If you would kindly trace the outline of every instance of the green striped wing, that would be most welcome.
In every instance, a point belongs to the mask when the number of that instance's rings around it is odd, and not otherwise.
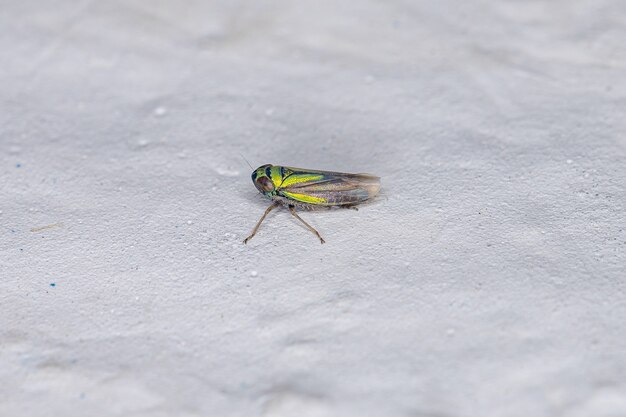
[[[303,203],[315,205],[328,206],[354,205],[362,203],[374,197],[380,191],[380,178],[369,174],[354,174],[326,171],[319,171],[288,167],[284,167],[284,174],[281,185],[277,189],[278,194],[290,199]]]

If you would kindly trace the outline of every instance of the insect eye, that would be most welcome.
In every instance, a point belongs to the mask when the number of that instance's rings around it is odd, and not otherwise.
[[[261,177],[256,180],[257,186],[257,188],[263,192],[270,192],[274,190],[274,185],[273,183],[268,177],[264,176],[265,177]]]

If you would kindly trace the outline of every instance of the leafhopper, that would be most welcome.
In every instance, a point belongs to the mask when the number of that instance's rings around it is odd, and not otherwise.
[[[258,191],[272,202],[255,226],[251,234],[242,242],[245,244],[254,237],[266,216],[275,208],[281,206],[286,206],[292,215],[306,226],[313,233],[319,238],[321,243],[326,243],[319,232],[300,217],[296,212],[296,208],[310,210],[320,208],[342,207],[355,209],[360,204],[376,196],[380,189],[380,177],[368,174],[353,174],[337,172],[313,170],[266,164],[254,170],[251,176],[253,182]]]

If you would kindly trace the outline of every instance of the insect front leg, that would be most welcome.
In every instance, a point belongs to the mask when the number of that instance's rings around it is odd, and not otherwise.
[[[246,245],[248,241],[254,237],[261,224],[265,218],[272,210],[280,205],[278,202],[275,202],[267,208],[262,216],[255,226],[250,236],[249,236],[242,242]]]
[[[290,205],[289,209],[292,215],[302,222],[305,226],[319,238],[321,243],[324,245],[325,241],[321,236],[318,231],[311,226],[299,216],[298,215],[295,210],[295,207]]]

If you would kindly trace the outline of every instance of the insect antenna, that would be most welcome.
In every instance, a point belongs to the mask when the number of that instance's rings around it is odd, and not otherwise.
[[[239,154],[242,158],[247,164],[250,168],[250,169],[254,170],[254,169],[245,157],[241,154]]]

